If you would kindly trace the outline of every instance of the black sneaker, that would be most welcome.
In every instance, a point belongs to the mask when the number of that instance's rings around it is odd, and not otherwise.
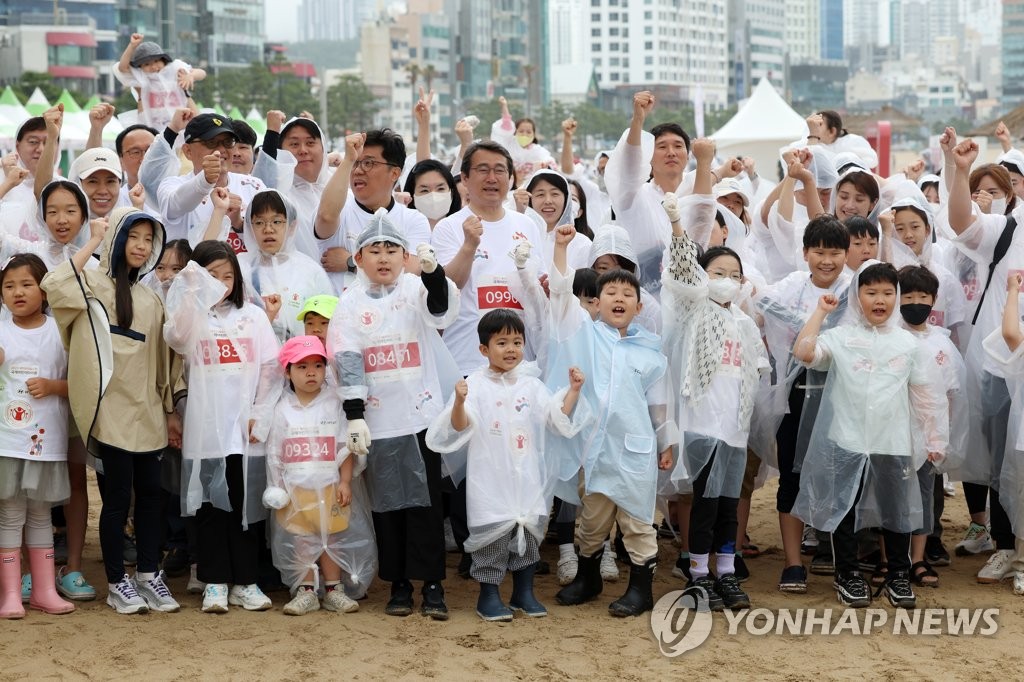
[[[926,540],[925,554],[926,560],[933,566],[949,566],[951,563],[951,558],[948,552],[939,538],[930,536]]]
[[[892,606],[899,608],[912,609],[916,607],[916,599],[911,586],[909,573],[905,572],[894,572],[888,576],[884,585],[881,589],[885,594]]]
[[[871,594],[869,585],[860,572],[855,571],[844,574],[836,575],[833,583],[839,602],[854,608],[861,608],[869,606],[871,602]]]
[[[691,581],[690,566],[690,561],[689,557],[678,556],[676,561],[672,573],[673,576],[685,580],[689,583]]]
[[[446,621],[449,617],[448,608],[445,602],[444,595],[444,590],[441,582],[425,582],[421,591],[422,599],[420,610],[422,614],[428,616],[434,620]]]
[[[712,611],[723,611],[725,607],[723,599],[716,591],[716,581],[709,574],[694,580],[690,580],[685,589],[684,594],[692,590],[696,592],[696,588],[702,588],[706,594],[709,608]],[[699,592],[693,596],[696,600],[699,596]]]
[[[391,592],[391,596],[384,610],[385,614],[395,616],[407,616],[411,614],[413,609],[413,585],[407,580],[397,581],[392,583]]]
[[[725,608],[733,610],[750,608],[750,601],[748,596],[742,589],[737,578],[734,574],[720,576],[714,585],[714,589],[721,598]]]
[[[807,593],[807,570],[801,565],[795,565],[784,568],[779,581],[778,588],[781,592],[787,593],[802,594]]]
[[[470,571],[472,564],[472,554],[465,552],[463,552],[457,568],[457,573],[461,578],[470,579],[471,575]]]
[[[174,577],[179,577],[188,573],[190,568],[190,561],[187,550],[183,548],[175,547],[169,550],[165,555],[163,560],[162,567],[167,576]]]
[[[742,555],[738,553],[736,553],[734,567],[735,572],[734,574],[737,582],[742,583],[750,579],[750,573],[748,568]]]

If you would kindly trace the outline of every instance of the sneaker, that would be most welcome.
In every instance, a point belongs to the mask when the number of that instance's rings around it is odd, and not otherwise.
[[[943,493],[945,497],[950,498],[954,497],[956,494],[956,490],[953,482],[949,480],[948,474],[943,474]]]
[[[137,563],[137,549],[134,538],[125,533],[123,543],[123,563],[127,566],[135,566]]]
[[[31,596],[32,582],[30,573],[22,576],[21,585],[21,598],[23,603],[29,603]]]
[[[411,583],[406,580],[392,582],[390,598],[385,607],[384,614],[395,616],[407,616],[411,614],[413,609],[413,587]]]
[[[741,552],[737,552],[734,561],[734,575],[738,583],[746,582],[750,577],[750,573],[743,556]]]
[[[778,588],[781,592],[797,594],[803,594],[807,592],[807,570],[801,565],[795,565],[784,568],[779,581]]]
[[[207,584],[204,589],[203,596],[203,601],[201,610],[206,613],[228,613],[228,588],[226,584]]]
[[[690,559],[688,553],[686,555],[680,554],[676,561],[675,565],[671,572],[672,576],[691,582],[690,565]]]
[[[1009,576],[1013,573],[1012,562],[1014,554],[1014,550],[997,550],[991,555],[986,563],[980,570],[977,575],[977,582],[981,584],[995,584],[1000,582]]]
[[[714,584],[714,590],[721,598],[725,608],[733,610],[750,608],[750,603],[749,596],[743,591],[735,574],[727,574],[729,575],[720,576]]]
[[[332,612],[351,613],[359,610],[359,604],[345,594],[344,589],[339,585],[333,589],[328,590],[325,595],[323,601],[323,608]]]
[[[912,589],[909,577],[909,573],[903,572],[895,572],[888,577],[883,588],[885,594],[892,606],[899,608],[912,609],[916,607],[916,598]]]
[[[995,551],[995,546],[987,528],[983,525],[971,522],[963,539],[955,546],[955,554],[958,556],[968,556]]]
[[[578,571],[578,556],[574,553],[564,558],[560,558],[557,565],[557,578],[559,585],[564,586],[570,584],[575,578]]]
[[[422,599],[420,610],[421,614],[428,616],[434,620],[445,621],[449,618],[448,608],[445,602],[445,596],[444,589],[441,583],[436,581],[424,583],[421,593]]]
[[[446,518],[444,522],[444,533],[446,548],[446,552],[451,553],[459,552],[459,548],[452,529],[450,518]]]
[[[190,564],[190,576],[186,588],[188,593],[193,594],[203,594],[205,590],[206,584],[198,580],[197,575],[197,564]]]
[[[812,559],[810,566],[810,574],[828,576],[835,574],[835,569],[834,558],[831,552],[818,552]]]
[[[96,591],[86,580],[81,572],[76,571],[72,572],[68,572],[66,566],[62,566],[58,571],[56,575],[56,587],[58,592],[67,599],[78,601],[89,601],[96,599]]]
[[[180,606],[174,598],[166,584],[164,571],[159,571],[151,580],[139,580],[136,574],[135,582],[138,593],[144,600],[151,610],[168,613],[172,613],[180,611]]]
[[[939,538],[930,536],[926,541],[925,554],[926,560],[933,566],[940,567],[951,565],[951,557]]]
[[[118,583],[109,586],[107,604],[120,614],[148,613],[149,609],[147,602],[137,593],[135,583],[125,574]]]
[[[186,549],[176,547],[171,549],[165,554],[162,565],[162,568],[166,575],[172,577],[177,577],[182,576],[189,572],[190,560]]]
[[[66,533],[54,533],[54,562],[55,566],[62,566],[67,564],[68,558],[68,550],[67,537]]]
[[[314,590],[307,587],[300,587],[296,592],[294,597],[283,607],[283,614],[297,616],[311,613],[320,609],[321,605]]]
[[[805,555],[813,555],[816,553],[819,542],[815,531],[811,526],[805,525],[803,531],[801,543],[801,553]]]
[[[256,584],[232,586],[228,596],[228,602],[230,605],[243,607],[246,611],[263,611],[272,608],[272,600],[264,594]]]
[[[707,596],[708,606],[711,611],[723,611],[725,607],[723,599],[716,591],[716,580],[709,575],[706,575],[689,582],[684,590],[684,594],[692,591],[696,591],[696,588],[702,588]],[[699,596],[699,592],[695,597]]]
[[[871,602],[871,594],[869,586],[861,573],[856,571],[835,576],[833,585],[840,603],[853,608],[861,608],[869,606]]]
[[[617,582],[619,578],[619,569],[615,560],[615,554],[611,550],[611,544],[606,542],[605,549],[600,561],[600,573],[603,580],[607,582]]]
[[[1019,595],[1024,595],[1024,571],[1015,571],[1013,579],[1013,588],[1014,594]]]

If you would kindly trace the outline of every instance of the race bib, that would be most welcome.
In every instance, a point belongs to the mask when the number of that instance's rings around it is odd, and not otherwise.
[[[933,308],[929,316],[928,321],[929,324],[940,327],[944,327],[944,318],[945,316],[944,311],[938,311]]]
[[[720,372],[732,375],[739,374],[742,364],[742,356],[741,345],[739,341],[730,340],[726,340],[723,345],[723,354],[721,359]]]
[[[239,254],[247,251],[240,234],[232,229],[228,231],[228,235],[225,241],[232,249],[234,253]]]
[[[392,344],[368,347],[363,351],[364,363],[364,373],[372,374],[397,372],[401,370],[421,367],[421,356],[418,342],[413,341],[405,344]]]
[[[507,278],[495,276],[482,279],[477,286],[478,307],[482,315],[492,309],[507,309],[524,310],[519,300],[515,298],[509,290]]]
[[[286,465],[291,464],[314,462],[331,462],[335,461],[336,444],[334,436],[307,436],[309,437],[289,438],[284,440],[282,444],[282,463]]]
[[[203,365],[236,365],[255,361],[256,355],[253,339],[249,338],[232,339],[224,338],[217,338],[212,341],[207,339],[201,340],[200,345]]]

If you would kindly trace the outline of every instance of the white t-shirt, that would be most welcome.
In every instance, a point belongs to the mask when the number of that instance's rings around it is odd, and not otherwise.
[[[68,360],[57,325],[51,317],[46,317],[43,325],[34,329],[21,329],[11,320],[0,320],[0,345],[6,354],[0,370],[0,398],[3,402],[2,422],[0,422],[0,456],[40,461],[63,461],[67,459],[69,408],[67,399],[54,394],[37,400],[29,394],[26,383],[30,378],[66,379]]]
[[[520,214],[506,211],[502,219],[493,222],[483,221],[484,228],[469,277],[461,290],[461,304],[458,319],[444,331],[443,339],[463,374],[467,375],[486,364],[486,359],[480,354],[477,327],[480,317],[493,309],[505,308],[515,310],[522,315],[523,305],[508,291],[511,278],[517,277],[515,263],[509,255],[519,241],[526,240],[535,246],[543,244],[543,237],[532,220]],[[463,224],[473,213],[468,206],[438,222],[431,238],[439,263],[446,264],[453,260],[464,242]],[[539,274],[548,270],[541,260],[539,248],[532,251],[530,259]],[[531,341],[527,338],[528,349]]]

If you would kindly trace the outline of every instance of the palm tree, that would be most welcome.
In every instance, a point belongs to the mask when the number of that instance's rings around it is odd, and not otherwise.
[[[408,75],[412,93],[412,100],[415,105],[418,98],[416,90],[416,86],[419,78],[423,71],[417,62],[410,62],[405,68]]]

